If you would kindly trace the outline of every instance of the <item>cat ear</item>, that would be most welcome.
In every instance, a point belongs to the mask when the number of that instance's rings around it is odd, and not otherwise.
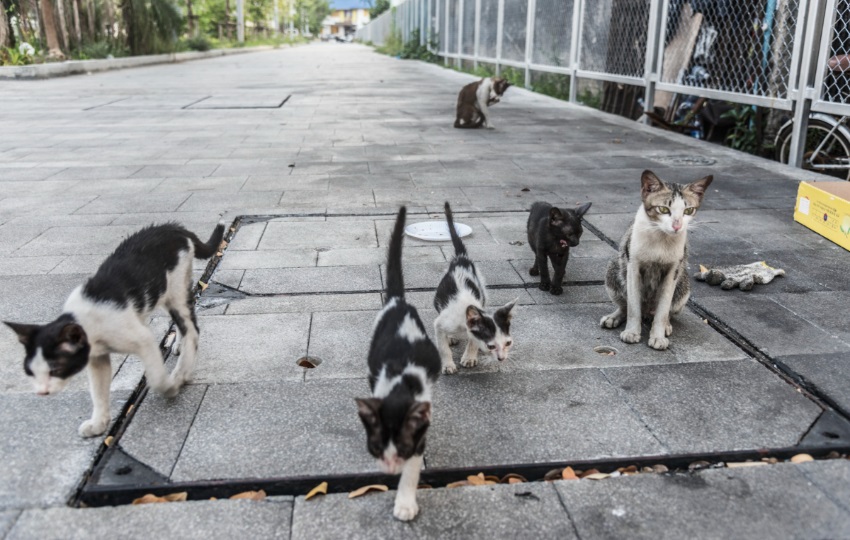
[[[476,328],[480,324],[482,317],[480,310],[474,306],[471,305],[467,307],[466,313],[467,327],[471,329]]]
[[[518,302],[519,298],[515,298],[514,300],[506,304],[500,308],[496,311],[495,315],[503,317],[507,322],[510,322],[512,318],[512,311]]]
[[[590,208],[592,204],[591,202],[588,202],[577,209],[576,212],[579,218],[581,218]]]
[[[87,337],[85,332],[79,324],[71,323],[63,327],[58,337],[59,344],[58,349],[63,352],[70,354],[75,354],[87,344]]]
[[[646,170],[641,174],[641,192],[642,198],[645,198],[648,194],[659,191],[664,187],[664,184],[652,171]]]
[[[551,207],[549,213],[550,221],[554,222],[555,221],[559,221],[563,220],[563,215],[560,209],[556,207]]]
[[[710,175],[689,184],[684,188],[689,191],[690,191],[702,199],[708,187],[713,180],[713,176]]]
[[[31,340],[33,335],[39,327],[38,325],[16,323],[5,321],[3,323],[16,332],[18,339],[22,344],[27,345]]]
[[[354,398],[358,406],[358,413],[364,425],[368,428],[377,426],[380,424],[379,415],[381,400],[377,398]]]
[[[430,402],[415,402],[408,411],[405,421],[405,428],[409,430],[410,433],[414,433],[430,425],[431,417],[431,406]]]

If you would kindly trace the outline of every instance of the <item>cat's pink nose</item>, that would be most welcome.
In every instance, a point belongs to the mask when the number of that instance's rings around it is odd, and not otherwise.
[[[682,228],[682,224],[681,223],[673,222],[672,226],[673,230],[677,232]]]

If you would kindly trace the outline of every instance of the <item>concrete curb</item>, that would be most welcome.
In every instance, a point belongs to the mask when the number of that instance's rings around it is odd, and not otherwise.
[[[71,75],[82,74],[159,64],[189,61],[246,53],[273,50],[273,46],[259,46],[258,47],[227,49],[217,49],[201,52],[197,51],[105,59],[60,62],[22,66],[8,66],[0,67],[0,79],[43,79]]]

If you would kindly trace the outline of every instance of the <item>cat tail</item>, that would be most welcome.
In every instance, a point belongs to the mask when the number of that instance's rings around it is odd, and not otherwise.
[[[466,249],[463,243],[457,233],[454,224],[452,212],[448,201],[446,201],[444,207],[447,222],[450,236],[454,247],[456,256],[463,255],[467,255]]]
[[[222,224],[218,224],[209,239],[206,243],[202,243],[198,237],[193,233],[189,232],[189,237],[195,247],[194,257],[198,259],[208,259],[217,253],[224,236],[225,226]]]
[[[404,298],[404,286],[402,270],[402,247],[406,217],[406,207],[402,206],[399,211],[397,217],[390,241],[387,259],[387,275],[386,286],[387,302],[391,298]]]

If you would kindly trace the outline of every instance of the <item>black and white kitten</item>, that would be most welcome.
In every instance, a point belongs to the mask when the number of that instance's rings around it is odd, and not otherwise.
[[[191,377],[194,366],[199,334],[195,316],[192,290],[192,258],[207,259],[216,253],[224,233],[224,225],[218,225],[205,244],[193,233],[175,223],[146,227],[126,238],[101,265],[93,277],[72,292],[58,318],[46,325],[4,323],[16,332],[25,349],[24,372],[32,378],[38,395],[56,394],[64,388],[71,377],[87,367],[93,404],[92,418],[80,424],[79,432],[84,438],[103,434],[110,421],[109,403],[112,374],[109,353],[135,354],[142,360],[148,382],[153,389],[169,397],[176,395],[181,385]],[[168,310],[182,337],[182,353],[173,372],[168,376],[157,341],[148,325],[151,313],[160,306]]]
[[[411,521],[419,512],[416,496],[425,447],[426,433],[431,421],[431,388],[441,372],[439,353],[427,335],[423,324],[415,308],[405,302],[401,256],[406,214],[406,208],[401,206],[389,245],[387,267],[386,302],[376,319],[368,359],[372,397],[364,399],[356,399],[360,417],[366,430],[368,451],[377,459],[383,471],[389,474],[401,474],[394,506],[394,516],[401,521]]]
[[[583,230],[582,217],[589,209],[592,203],[587,203],[576,209],[560,209],[544,202],[537,202],[532,205],[527,224],[527,233],[529,245],[535,254],[535,261],[528,273],[532,276],[540,275],[539,289],[548,290],[555,296],[563,293],[562,285],[569,256],[570,248],[578,246]],[[550,280],[547,258],[552,262],[555,277]]]
[[[502,361],[507,359],[512,343],[510,328],[513,310],[518,298],[495,311],[492,316],[485,311],[486,301],[486,289],[484,280],[469,257],[463,243],[457,234],[450,206],[446,201],[444,208],[450,235],[455,249],[455,255],[439,285],[435,294],[434,305],[439,314],[434,323],[436,340],[441,359],[443,372],[447,374],[457,373],[457,367],[453,360],[450,341],[457,336],[466,334],[468,342],[460,362],[463,367],[473,367],[477,364],[479,351],[490,352],[495,360]]]
[[[652,349],[665,350],[669,345],[669,337],[672,333],[671,316],[680,312],[690,297],[690,277],[687,270],[688,248],[687,236],[688,226],[699,208],[713,177],[708,176],[686,185],[664,182],[648,169],[641,175],[641,196],[643,204],[639,207],[634,221],[621,240],[618,256],[609,262],[606,277],[606,289],[617,310],[601,319],[601,327],[614,329],[626,321],[626,327],[619,336],[624,343],[638,343],[641,339],[643,317],[652,316],[652,321],[648,342]]]

